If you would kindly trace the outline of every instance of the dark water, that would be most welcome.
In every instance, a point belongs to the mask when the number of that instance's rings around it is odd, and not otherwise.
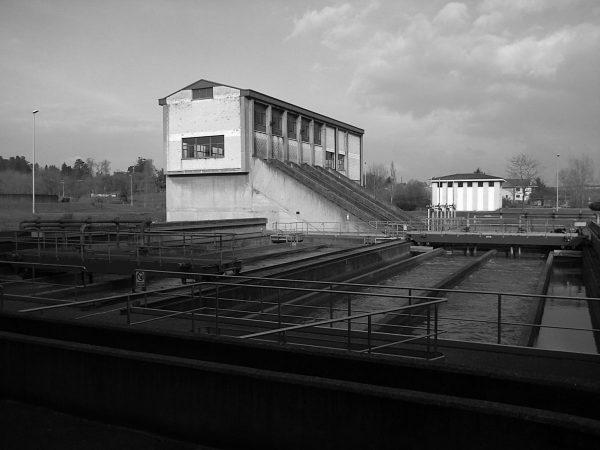
[[[447,296],[448,302],[440,307],[440,317],[439,328],[446,332],[441,338],[490,343],[497,343],[498,297],[494,292],[534,294],[545,262],[541,255],[523,257],[515,259],[497,255],[457,285],[455,289],[493,292],[489,294],[479,293],[462,293],[450,292]],[[501,295],[501,321],[505,323],[501,325],[501,343],[513,345],[518,343],[524,328],[518,325],[510,325],[506,323],[527,323],[532,300],[525,297]]]
[[[590,329],[592,328],[588,302],[584,300],[548,299],[546,302],[542,319],[541,325]],[[588,331],[541,328],[535,347],[548,349],[594,353],[598,353],[592,332]],[[577,264],[554,264],[548,295],[585,298],[586,292],[581,277],[581,267]]]

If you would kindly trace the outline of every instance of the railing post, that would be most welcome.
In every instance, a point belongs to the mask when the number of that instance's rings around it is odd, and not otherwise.
[[[438,306],[437,302],[434,306],[434,356],[437,356],[438,332]]]
[[[215,297],[216,295],[215,302],[215,324],[216,333],[217,337],[219,334],[219,287],[217,284],[216,288]]]
[[[497,344],[501,344],[501,295],[499,292],[497,295]]]
[[[131,302],[130,295],[127,295],[127,325],[131,325]]]
[[[368,333],[367,337],[368,341],[368,352],[370,355],[371,351],[371,341],[372,323],[372,317],[370,314],[368,317],[367,315],[368,321]]]
[[[426,342],[427,350],[426,348],[427,356],[429,359],[430,351],[430,340],[431,326],[430,313],[431,305],[427,305],[427,333]]]
[[[348,322],[348,332],[347,341],[348,349],[350,352],[352,348],[351,345],[351,319],[350,317],[352,313],[351,304],[351,296],[352,295],[348,294],[347,298],[347,302]]]
[[[278,328],[281,328],[282,324],[281,323],[281,291],[280,287],[277,291],[278,310],[277,312],[278,314]]]
[[[333,294],[332,292],[333,286],[334,285],[330,284],[329,289],[330,289],[329,296],[329,315],[330,320],[333,319]],[[329,325],[331,329],[333,327],[333,323],[331,323]]]

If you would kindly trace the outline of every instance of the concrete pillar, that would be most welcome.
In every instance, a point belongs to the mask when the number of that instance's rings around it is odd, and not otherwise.
[[[248,116],[248,124],[249,146],[249,155],[256,156],[255,152],[254,127],[254,99],[249,99]]]
[[[310,153],[310,164],[311,166],[315,166],[315,153],[314,132],[314,121],[312,118],[309,123],[309,131]]]
[[[287,114],[288,114],[287,110],[284,110],[282,114],[282,128],[283,142],[283,146],[282,155],[283,161],[288,161],[289,159],[289,141],[287,133]]]
[[[296,119],[296,136],[297,146],[296,163],[301,164],[302,160],[302,149],[301,128],[301,124],[302,116],[298,115]]]
[[[267,145],[267,159],[271,159],[272,157],[272,106],[267,104],[266,115],[266,123]]]

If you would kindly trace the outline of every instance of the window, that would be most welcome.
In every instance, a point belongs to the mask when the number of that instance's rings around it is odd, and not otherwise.
[[[458,187],[463,187],[463,182],[457,182]]]
[[[212,99],[213,97],[213,87],[208,87],[206,88],[192,89],[192,98],[193,100],[204,99]]]
[[[345,156],[340,154],[338,154],[338,158],[337,165],[339,171],[344,171],[345,169]]]
[[[272,110],[272,122],[271,120],[272,133],[273,135],[282,136],[282,120],[283,112],[279,110],[273,109]]]
[[[259,131],[266,132],[266,106],[256,103],[255,102],[254,109],[254,130]]]
[[[308,119],[302,118],[301,121],[301,140],[304,142],[309,142],[309,128],[310,122]]]
[[[478,181],[478,187],[483,187],[484,183],[480,181],[479,183]]]
[[[322,124],[315,122],[314,125],[314,144],[321,145],[322,141],[321,140],[322,128]]]
[[[325,167],[328,168],[334,168],[334,153],[332,152],[326,151],[325,154]]]
[[[296,139],[296,124],[297,116],[292,115],[288,113],[287,118],[287,134],[288,138]]]
[[[467,182],[467,187],[472,187],[472,182]]]
[[[448,188],[454,187],[453,186],[453,182],[448,182],[448,186],[447,184]]]
[[[183,138],[182,141],[182,159],[220,158],[224,157],[224,135],[219,135],[217,136],[212,136]]]
[[[488,182],[488,186],[490,187],[494,187],[494,182]]]

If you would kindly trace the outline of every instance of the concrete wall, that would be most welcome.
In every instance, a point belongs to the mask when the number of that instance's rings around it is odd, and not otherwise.
[[[241,104],[239,90],[223,86],[215,86],[213,90],[213,99],[206,99],[192,100],[192,90],[181,91],[167,98],[164,107],[165,129],[168,130],[165,137],[166,143],[166,156],[167,174],[184,172],[193,173],[216,171],[237,172],[246,170],[242,148]],[[224,135],[225,145],[223,158],[182,159],[182,138],[209,136]]]
[[[596,418],[597,392],[543,383],[536,384],[515,378],[501,378],[464,369],[460,372],[429,365],[315,351],[311,352],[236,342],[228,339],[214,340],[197,336],[188,339],[97,327],[74,328],[73,323],[47,330],[52,337],[25,334],[22,323],[18,333],[0,331],[0,361],[4,362],[0,376],[0,395],[119,425],[145,430],[219,448],[244,448],[337,449],[360,448],[395,449],[399,448],[488,449],[526,448],[547,450],[557,448],[595,449],[600,435]]]
[[[211,220],[254,217],[266,217],[269,223],[302,221],[309,222],[340,222],[347,223],[359,221],[353,215],[348,216],[345,210],[325,199],[321,195],[287,176],[258,158],[251,158],[249,173],[239,174],[207,174],[195,176],[168,176],[166,181],[167,185],[167,221]]]

